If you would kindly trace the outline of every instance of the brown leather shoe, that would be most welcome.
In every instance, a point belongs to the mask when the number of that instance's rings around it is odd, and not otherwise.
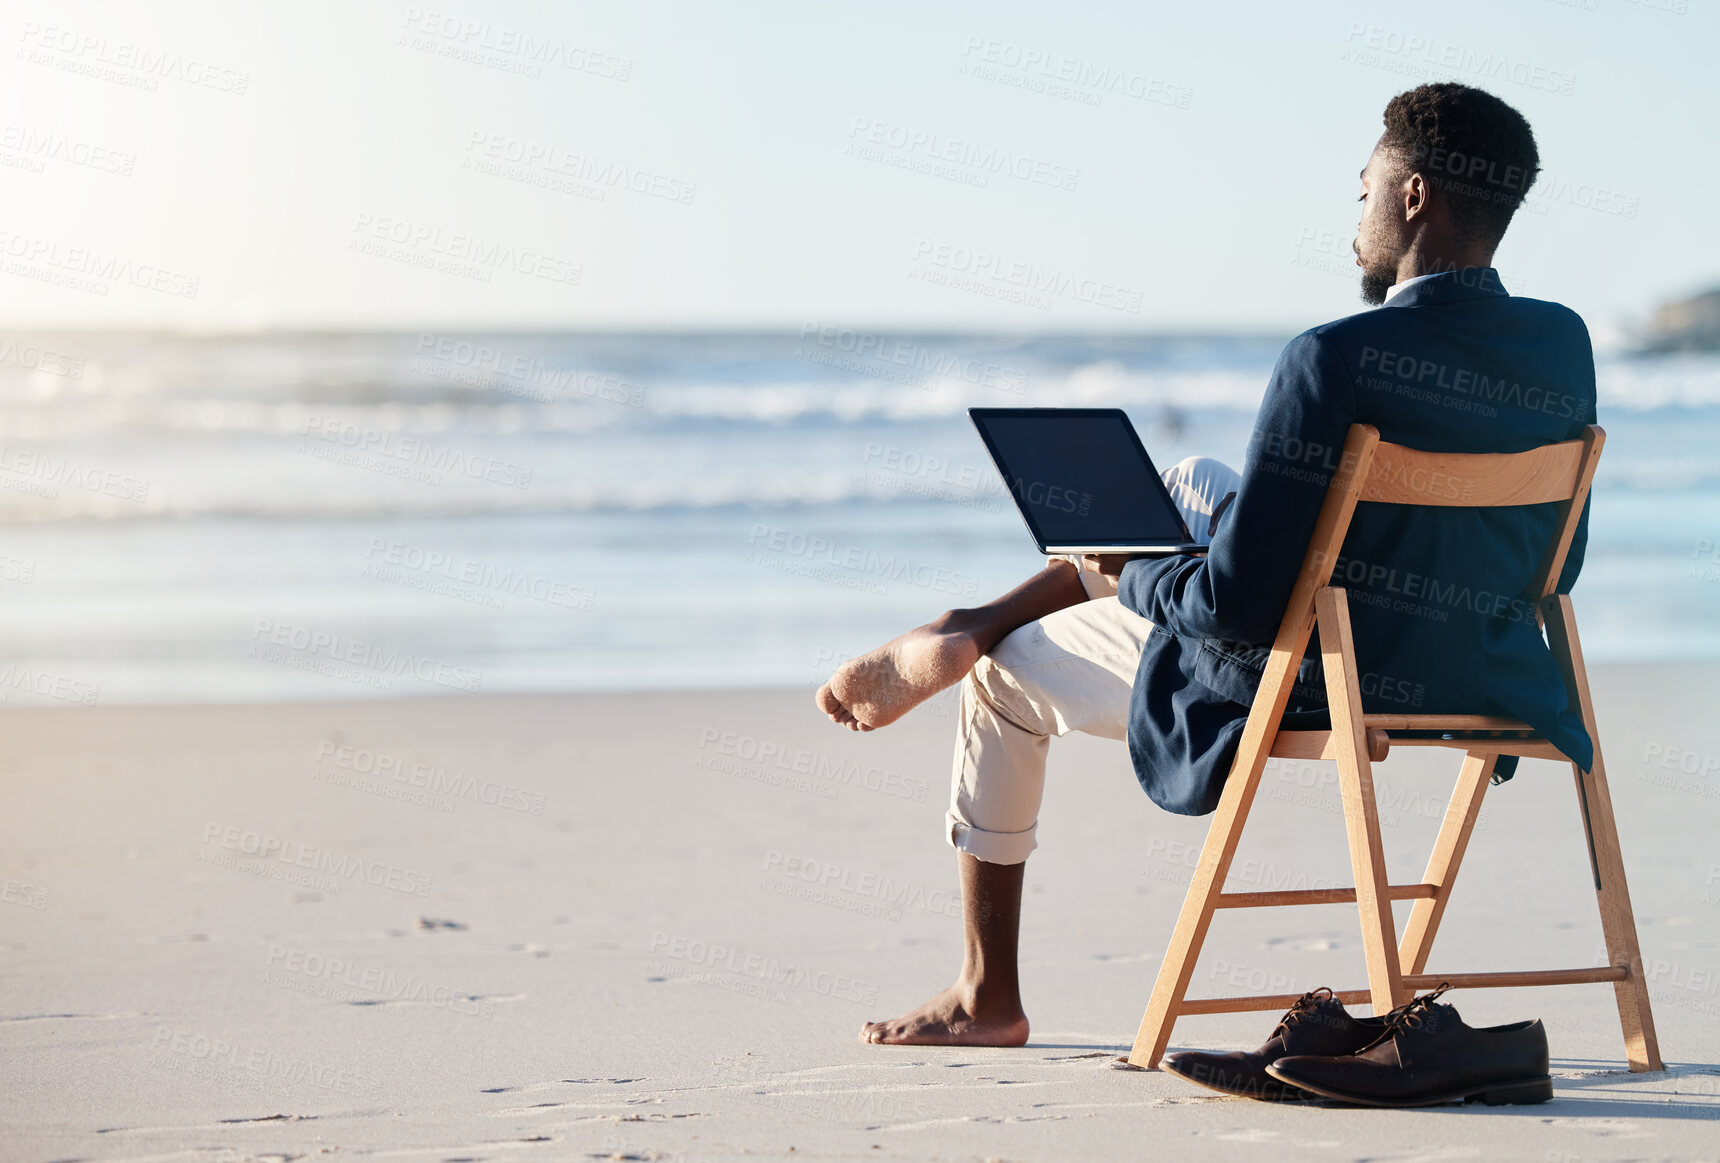
[[[1326,1098],[1375,1107],[1417,1107],[1459,1101],[1480,1101],[1490,1105],[1539,1103],[1553,1098],[1545,1031],[1539,1019],[1486,1028],[1465,1026],[1454,1007],[1433,1001],[1449,987],[1442,985],[1437,991],[1415,999],[1386,1015],[1386,1032],[1366,1048],[1347,1056],[1285,1056],[1265,1067],[1273,1078]]]
[[[1300,1102],[1316,1096],[1276,1080],[1266,1072],[1270,1063],[1287,1055],[1349,1055],[1379,1039],[1386,1029],[1384,1018],[1353,1018],[1328,988],[1323,987],[1303,994],[1283,1016],[1264,1045],[1254,1052],[1225,1052],[1183,1051],[1163,1059],[1162,1069],[1203,1086],[1240,1097],[1277,1102]]]

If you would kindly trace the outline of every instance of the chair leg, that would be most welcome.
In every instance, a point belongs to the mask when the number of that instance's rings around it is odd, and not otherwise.
[[[1480,810],[1481,803],[1497,763],[1497,755],[1472,753],[1466,755],[1422,882],[1439,886],[1435,897],[1415,900],[1399,949],[1400,966],[1409,974],[1424,973],[1427,960]]]
[[[1593,770],[1585,775],[1573,765],[1578,791],[1587,812],[1592,857],[1597,876],[1597,897],[1610,964],[1629,966],[1630,978],[1613,984],[1630,1067],[1633,1072],[1663,1070],[1635,921],[1602,762],[1597,744]]]
[[[1347,603],[1343,590],[1327,587],[1317,592],[1316,607],[1330,714],[1372,1003],[1377,1016],[1408,1000],[1401,978],[1395,923],[1387,890],[1387,879],[1363,715]]]
[[[1131,1065],[1154,1068],[1166,1049],[1191,976],[1198,959],[1267,758],[1240,751],[1226,784],[1166,952],[1129,1058]],[[1245,737],[1243,746],[1269,752],[1270,736],[1255,740]]]
[[[1557,595],[1547,602],[1546,631],[1594,748],[1592,768],[1587,774],[1573,766],[1580,805],[1584,813],[1603,931],[1610,964],[1628,967],[1628,979],[1613,983],[1631,1072],[1663,1070],[1649,996],[1595,718],[1571,601],[1567,595]]]

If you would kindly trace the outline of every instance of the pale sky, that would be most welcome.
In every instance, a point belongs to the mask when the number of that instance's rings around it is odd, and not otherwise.
[[[1524,112],[1536,131],[1546,173],[1497,258],[1509,289],[1573,305],[1601,336],[1667,300],[1720,283],[1712,116],[1720,104],[1714,0],[1474,0],[1436,5],[1398,3],[651,3],[78,3],[0,4],[8,56],[0,121],[0,324],[7,326],[656,328],[795,327],[811,323],[1020,331],[1208,329],[1288,332],[1360,309],[1350,251],[1359,170],[1378,134],[1385,100],[1423,80],[1459,79],[1491,90]]]

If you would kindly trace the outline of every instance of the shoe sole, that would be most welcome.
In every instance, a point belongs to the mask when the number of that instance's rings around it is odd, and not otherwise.
[[[1300,1104],[1311,1101],[1315,1096],[1294,1085],[1277,1080],[1286,1093],[1280,1096],[1269,1096],[1246,1088],[1226,1086],[1212,1080],[1198,1077],[1178,1070],[1168,1065],[1161,1065],[1161,1069],[1174,1076],[1219,1093],[1241,1098],[1272,1103]]]
[[[1343,1093],[1279,1074],[1268,1065],[1268,1073],[1287,1085],[1297,1087],[1320,1097],[1357,1105],[1396,1109],[1440,1105],[1461,1100],[1467,1103],[1480,1102],[1490,1106],[1503,1105],[1527,1105],[1550,1101],[1554,1096],[1550,1076],[1513,1082],[1483,1085],[1456,1090],[1438,1095],[1402,1100],[1393,1100]]]

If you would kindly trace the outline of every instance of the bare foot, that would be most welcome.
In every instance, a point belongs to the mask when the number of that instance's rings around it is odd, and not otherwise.
[[[1029,1021],[1017,1003],[998,1014],[975,1018],[972,1011],[978,1009],[968,991],[959,986],[952,986],[911,1012],[895,1019],[866,1023],[860,1034],[861,1041],[876,1044],[1020,1047],[1028,1041]]]
[[[981,655],[971,633],[949,627],[947,618],[936,622],[916,628],[873,651],[844,663],[816,694],[817,705],[834,722],[855,731],[867,731],[890,724],[923,701],[962,680]]]

